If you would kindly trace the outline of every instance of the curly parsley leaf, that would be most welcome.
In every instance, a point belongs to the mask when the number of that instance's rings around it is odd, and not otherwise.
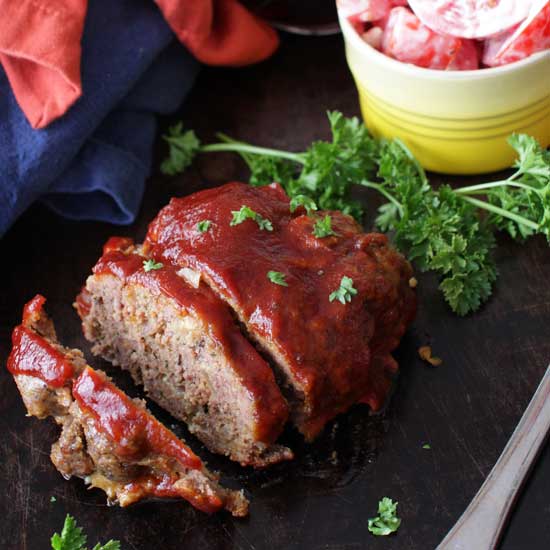
[[[286,279],[286,275],[283,273],[275,271],[269,271],[267,274],[267,278],[273,283],[277,285],[282,286],[288,287],[288,284],[285,279]]]
[[[290,196],[300,193],[311,197],[324,210],[339,210],[360,220],[363,214],[361,204],[350,197],[351,187],[375,172],[376,167],[375,160],[378,145],[362,122],[357,117],[345,118],[340,112],[327,112],[333,141],[315,141],[303,155],[303,170],[288,191]]]
[[[278,158],[274,156],[265,156],[243,152],[239,152],[241,156],[246,163],[250,171],[249,184],[256,187],[268,185],[274,182],[281,184],[283,188],[288,189],[296,174],[296,163],[284,158]]]
[[[249,219],[255,221],[260,229],[260,230],[273,231],[273,227],[271,221],[266,218],[264,218],[259,214],[246,205],[242,205],[239,211],[232,211],[232,219],[229,226],[234,226],[239,225],[245,221]]]
[[[398,502],[393,502],[389,497],[383,497],[378,504],[378,514],[376,517],[368,519],[368,530],[373,534],[377,536],[387,536],[397,531],[401,524],[401,519],[397,517],[397,510]]]
[[[184,171],[192,162],[195,156],[199,152],[200,146],[200,142],[197,138],[195,133],[191,130],[183,132],[183,126],[181,122],[170,127],[167,135],[162,136],[165,141],[169,144],[169,157],[161,163],[161,173],[168,175],[175,175]]]
[[[149,272],[153,270],[159,270],[163,268],[164,267],[163,263],[157,262],[156,263],[154,259],[143,260],[143,268],[145,272]]]
[[[505,180],[474,185],[460,188],[455,191],[463,200],[480,209],[489,211],[489,223],[493,229],[505,231],[514,238],[521,241],[535,234],[543,234],[550,242],[550,151],[543,149],[535,139],[524,134],[513,134],[507,142],[516,150],[518,156],[514,166],[517,170]],[[475,195],[486,195],[486,200],[479,200]]]
[[[440,277],[440,288],[453,311],[461,315],[474,311],[490,296],[496,276],[496,269],[492,255],[494,240],[492,231],[488,224],[480,218],[476,208],[463,200],[447,185],[433,190],[404,146],[398,142],[384,142],[381,148],[379,170],[380,188],[394,200],[382,206],[375,224],[385,231],[392,230],[394,243],[422,271],[435,271]]]
[[[522,240],[536,233],[544,234],[550,242],[550,152],[542,149],[537,141],[529,136],[515,134],[509,138],[509,143],[518,152],[518,159],[514,165],[517,169],[516,173],[498,186],[487,189],[487,198],[490,203],[505,211],[504,216],[497,212],[492,212],[490,217],[491,223],[501,230],[507,231],[513,238]],[[510,219],[510,213],[515,216]]]
[[[538,180],[542,183],[547,183],[550,178],[550,151],[542,149],[536,139],[525,134],[514,134],[508,138],[508,143],[518,152],[518,157],[514,165],[518,170],[521,175],[527,175]]]
[[[344,305],[350,302],[353,296],[357,295],[358,291],[353,286],[353,280],[349,277],[343,276],[341,280],[339,288],[332,292],[329,296],[329,301],[332,302],[336,300],[340,301]]]
[[[61,534],[55,533],[51,538],[51,545],[53,550],[86,550],[86,546],[87,538],[80,527],[78,527],[74,518],[68,514],[67,514]],[[104,545],[97,543],[93,548],[93,550],[120,550],[120,542],[111,540]]]
[[[290,212],[295,212],[298,207],[302,206],[305,208],[308,215],[311,215],[313,212],[318,210],[316,203],[311,198],[304,195],[297,195],[292,197],[290,203]]]

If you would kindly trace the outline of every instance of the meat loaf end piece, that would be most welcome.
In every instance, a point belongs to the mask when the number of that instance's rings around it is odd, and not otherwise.
[[[253,187],[242,183],[229,184],[171,200],[151,224],[144,245],[145,252],[157,261],[166,262],[198,273],[217,294],[229,304],[258,346],[271,357],[282,387],[292,408],[292,420],[308,439],[314,438],[328,420],[358,402],[368,403],[375,410],[382,407],[398,366],[390,355],[414,317],[416,306],[415,294],[408,283],[413,273],[410,264],[390,246],[386,237],[377,233],[366,234],[352,218],[340,212],[318,212],[309,217],[302,207],[291,213],[288,197],[280,186]],[[315,223],[329,215],[332,229],[326,236],[316,236]],[[344,277],[353,280],[353,293],[334,299],[333,293],[339,289]],[[274,283],[268,275],[272,270],[284,274],[284,285]],[[197,232],[197,222],[205,219],[210,221],[209,231],[202,233]],[[243,220],[236,215],[244,207],[256,213]]]
[[[247,515],[248,503],[242,492],[224,489],[218,483],[217,477],[208,471],[197,456],[180,440],[149,413],[141,400],[131,399],[115,386],[105,374],[86,365],[81,352],[65,348],[58,343],[53,325],[43,310],[44,298],[37,296],[25,306],[22,324],[14,329],[12,351],[8,360],[8,368],[14,377],[29,414],[41,418],[52,416],[62,429],[59,439],[52,445],[51,460],[64,477],[77,476],[85,479],[86,483],[104,490],[110,502],[125,506],[147,497],[166,498],[184,498],[197,508],[209,513],[225,508],[237,516]]]
[[[190,430],[214,452],[226,455],[243,465],[261,467],[293,457],[290,450],[275,443],[288,418],[288,408],[269,367],[239,330],[227,306],[199,280],[194,280],[192,275],[167,264],[146,271],[144,264],[147,260],[129,239],[112,238],[104,247],[104,251],[76,302],[76,308],[82,319],[84,335],[93,343],[92,352],[131,372],[136,382],[141,383],[150,397],[176,417],[186,422]]]

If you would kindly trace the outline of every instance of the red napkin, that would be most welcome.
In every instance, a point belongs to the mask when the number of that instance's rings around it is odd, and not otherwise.
[[[42,128],[65,113],[82,93],[80,74],[81,40],[88,0],[0,0],[0,61],[5,71],[17,101],[33,128]],[[269,57],[278,46],[278,35],[264,22],[249,12],[235,0],[155,0],[168,23],[182,43],[202,62],[213,65],[238,66],[254,63]]]

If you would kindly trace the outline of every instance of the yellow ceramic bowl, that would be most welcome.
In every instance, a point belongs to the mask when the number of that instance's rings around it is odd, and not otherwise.
[[[466,174],[485,173],[500,170],[510,166],[514,159],[514,152],[506,143],[507,137],[514,132],[527,133],[535,137],[545,147],[550,145],[550,51],[542,52],[519,62],[502,67],[471,71],[444,71],[430,70],[399,62],[384,55],[364,42],[345,18],[341,17],[340,22],[345,40],[347,60],[357,86],[363,116],[370,131],[376,136],[399,137],[407,144],[426,169],[447,174]]]

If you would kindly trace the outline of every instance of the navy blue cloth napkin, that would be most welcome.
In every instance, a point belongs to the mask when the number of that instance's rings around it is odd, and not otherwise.
[[[82,43],[82,66],[83,95],[67,113],[44,129],[33,131],[15,100],[4,72],[0,66],[0,237],[4,234],[21,213],[39,198],[60,215],[77,220],[97,220],[120,224],[130,223],[135,219],[143,194],[145,180],[150,171],[153,142],[156,130],[156,115],[176,110],[192,85],[199,65],[177,41],[152,0],[90,0]]]

